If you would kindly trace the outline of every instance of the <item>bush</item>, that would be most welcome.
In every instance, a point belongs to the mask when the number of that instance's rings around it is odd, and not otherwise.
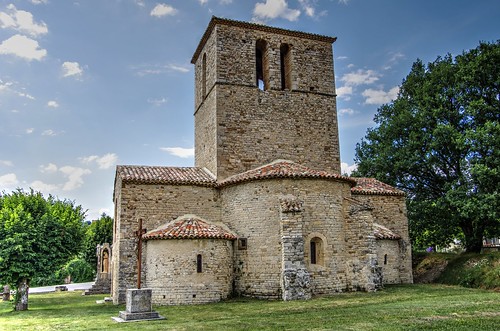
[[[71,282],[77,283],[82,282],[86,282],[93,281],[95,276],[95,271],[93,267],[87,262],[83,259],[79,258],[75,258],[70,261],[63,267],[61,269],[57,270],[55,274],[35,277],[31,280],[30,287],[46,286],[62,284],[64,283],[68,276],[71,276]]]

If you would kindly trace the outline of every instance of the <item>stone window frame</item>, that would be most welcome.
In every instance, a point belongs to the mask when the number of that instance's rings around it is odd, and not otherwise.
[[[305,239],[304,248],[305,261],[306,261],[308,266],[314,268],[321,268],[326,266],[326,262],[329,255],[327,251],[328,243],[326,236],[318,232],[313,232],[308,235]],[[316,263],[311,263],[311,242],[316,243]]]
[[[201,90],[202,100],[203,100],[206,98],[207,94],[207,70],[206,57],[206,53],[204,53],[202,57],[202,79],[201,84],[202,92]]]

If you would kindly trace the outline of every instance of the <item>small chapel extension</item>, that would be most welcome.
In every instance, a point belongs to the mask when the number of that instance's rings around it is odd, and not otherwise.
[[[235,295],[272,299],[293,300],[348,291],[374,291],[389,283],[412,283],[411,256],[404,193],[372,178],[351,178],[340,175],[340,163],[332,46],[335,38],[213,17],[192,58],[195,69],[195,167],[145,166],[117,165],[114,194],[115,209],[112,266],[112,295],[115,303],[124,303],[126,289],[135,287],[137,274],[134,233],[141,218],[145,228],[141,270],[143,287],[152,288],[153,303],[167,305],[204,303],[222,300]]]

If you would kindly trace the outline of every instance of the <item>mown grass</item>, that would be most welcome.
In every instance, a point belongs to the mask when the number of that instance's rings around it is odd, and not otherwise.
[[[10,303],[4,302],[0,303],[0,330],[424,330],[497,330],[500,323],[500,293],[476,289],[441,285],[407,285],[403,286],[389,286],[385,290],[374,293],[348,293],[326,298],[318,298],[307,301],[294,301],[290,302],[238,299],[212,304],[192,306],[154,307],[157,311],[168,319],[161,321],[125,323],[116,323],[110,318],[125,308],[123,305],[115,306],[111,304],[99,305],[95,303],[96,299],[102,299],[102,296],[83,296],[78,292],[66,292],[30,295],[30,310],[22,312],[14,312]]]

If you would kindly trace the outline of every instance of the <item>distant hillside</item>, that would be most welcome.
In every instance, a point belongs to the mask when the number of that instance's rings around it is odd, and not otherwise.
[[[500,291],[500,252],[492,252],[481,254],[466,254],[436,253],[414,253],[413,258],[413,274],[415,283],[439,283],[453,285],[460,285],[466,287],[489,289]]]

